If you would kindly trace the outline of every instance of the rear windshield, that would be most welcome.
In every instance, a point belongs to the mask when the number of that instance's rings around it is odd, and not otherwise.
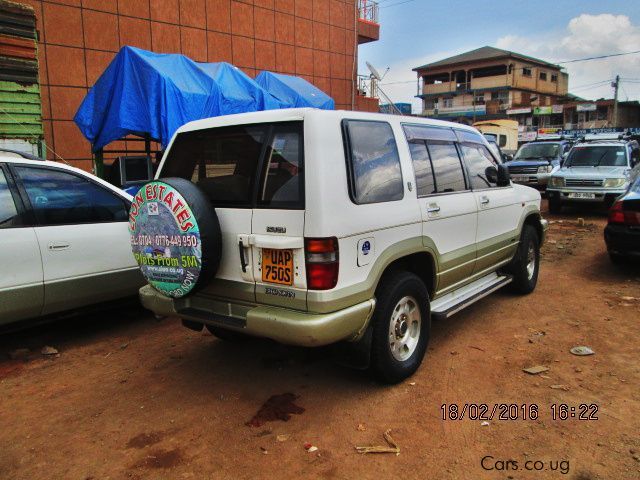
[[[595,146],[591,147],[574,147],[571,151],[567,159],[565,166],[579,167],[580,166],[592,167],[605,166],[627,166],[627,160],[625,154],[625,148],[621,146]]]
[[[560,144],[546,144],[541,143],[537,144],[527,144],[522,146],[515,155],[514,160],[541,159],[557,158],[560,150]]]
[[[193,181],[209,196],[214,206],[244,208],[304,208],[303,155],[302,122],[288,122],[284,123],[246,125],[206,129],[180,133],[176,137],[169,151],[161,173],[161,177],[179,177]]]

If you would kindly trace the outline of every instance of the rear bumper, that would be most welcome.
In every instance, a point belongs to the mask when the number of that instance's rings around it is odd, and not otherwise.
[[[375,300],[371,299],[338,311],[327,313],[316,313],[293,310],[274,306],[237,304],[219,300],[205,299],[194,296],[185,299],[175,300],[161,294],[147,284],[139,290],[141,305],[157,314],[167,316],[177,316],[184,319],[211,325],[256,336],[270,338],[282,343],[301,346],[321,346],[343,341],[355,341],[364,333],[375,307]]]
[[[608,252],[623,255],[636,256],[640,256],[640,229],[635,229],[633,230],[626,226],[622,225],[609,224],[605,227],[604,234],[605,243],[606,243]]]

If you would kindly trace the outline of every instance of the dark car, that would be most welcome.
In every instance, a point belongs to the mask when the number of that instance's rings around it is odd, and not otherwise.
[[[635,257],[640,258],[640,176],[637,176],[625,194],[618,198],[612,206],[609,212],[608,223],[605,228],[604,235],[607,249],[611,259],[614,263],[621,263],[625,261],[626,257]]]
[[[571,147],[571,142],[564,140],[556,141],[537,141],[528,143],[521,146],[512,160],[506,163],[512,180],[516,183],[522,184],[536,188],[540,190],[545,190],[548,182],[549,177],[552,171],[559,167],[563,159],[563,155],[569,151]]]

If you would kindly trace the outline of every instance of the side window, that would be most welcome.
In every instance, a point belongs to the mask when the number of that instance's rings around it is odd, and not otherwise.
[[[435,182],[431,163],[425,142],[424,141],[410,142],[409,144],[415,176],[418,197],[424,196],[436,193]]]
[[[470,177],[471,185],[473,189],[482,189],[496,186],[495,179],[495,175],[488,174],[487,169],[491,168],[495,169],[496,167],[491,155],[484,145],[474,144],[461,144],[462,153],[468,168]]]
[[[404,192],[399,156],[395,139],[391,126],[387,122],[349,120],[345,122],[348,137],[348,151],[351,187],[351,192],[354,202],[360,204],[375,203],[399,200],[403,198]]]
[[[455,144],[447,142],[428,142],[427,147],[432,162],[432,166],[434,173],[437,193],[446,193],[450,192],[463,191],[467,189],[462,166]]]
[[[16,206],[13,199],[11,192],[9,189],[7,180],[2,169],[0,169],[0,229],[17,226],[19,223],[19,218]]]
[[[126,221],[128,216],[125,201],[105,188],[95,184],[77,175],[59,170],[27,167],[16,167],[16,171],[21,180],[29,199],[39,225],[44,226],[71,224]]]
[[[500,134],[502,135],[499,135],[499,146],[502,148],[506,146],[507,142],[507,137],[508,136]]]
[[[276,127],[266,153],[265,166],[266,171],[259,196],[259,204],[270,207],[279,206],[300,206],[304,198],[302,176],[303,172],[301,128],[299,124],[295,126],[282,126]]]

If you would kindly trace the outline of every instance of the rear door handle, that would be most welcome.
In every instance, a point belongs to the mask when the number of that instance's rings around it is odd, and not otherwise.
[[[71,245],[69,243],[59,242],[56,242],[48,244],[48,249],[51,251],[59,251],[68,249]]]
[[[242,240],[240,240],[238,245],[239,247],[239,253],[242,271],[244,273],[246,273],[248,264],[245,259],[244,252],[244,248],[245,248]]]
[[[438,204],[436,203],[429,203],[427,207],[427,213],[436,213],[440,212],[440,208]]]
[[[482,198],[481,196],[481,205],[488,205],[490,202],[489,198],[487,196],[483,196]]]

